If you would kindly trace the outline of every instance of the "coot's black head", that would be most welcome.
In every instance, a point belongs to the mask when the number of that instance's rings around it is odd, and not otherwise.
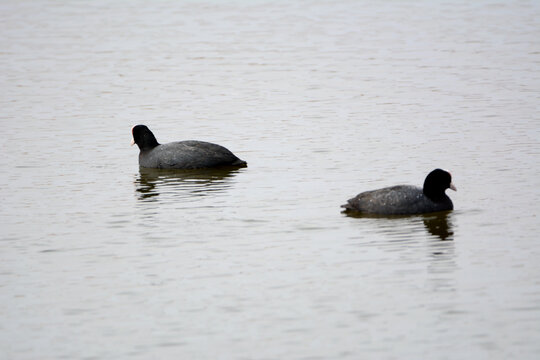
[[[423,189],[423,193],[429,198],[434,201],[441,201],[447,198],[446,197],[445,190],[449,188],[456,191],[456,189],[452,182],[451,174],[447,171],[440,169],[436,169],[429,173],[424,182]]]
[[[149,130],[147,126],[143,125],[137,125],[132,128],[132,133],[133,137],[132,144],[137,144],[140,150],[149,150],[159,145],[153,133]]]

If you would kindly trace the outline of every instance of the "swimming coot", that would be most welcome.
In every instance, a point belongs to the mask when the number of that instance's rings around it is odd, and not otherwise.
[[[232,167],[246,167],[247,163],[236,156],[230,151],[224,147],[219,145],[207,142],[190,140],[159,144],[154,135],[146,125],[137,125],[132,128],[133,141],[132,139],[132,145],[137,144],[140,150],[139,157],[139,166],[145,168],[172,169],[195,169],[221,167],[231,166]]]
[[[449,188],[456,191],[456,189],[452,182],[451,174],[445,170],[439,169],[434,169],[426,178],[424,182],[423,188],[407,185],[399,185],[361,193],[355,197],[348,200],[347,204],[342,205],[346,212],[355,212],[367,214],[394,215],[403,215],[435,212],[449,210],[453,210],[453,204],[450,198],[445,194],[445,190]]]

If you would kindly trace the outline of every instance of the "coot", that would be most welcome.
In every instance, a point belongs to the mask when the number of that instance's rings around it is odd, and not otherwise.
[[[424,182],[423,188],[407,185],[399,185],[361,193],[355,197],[348,200],[347,204],[342,205],[346,212],[355,212],[367,214],[394,215],[403,215],[435,212],[449,210],[453,210],[453,204],[450,198],[445,194],[445,190],[449,188],[456,191],[456,189],[452,182],[451,174],[445,170],[439,169],[434,169],[426,178]]]
[[[140,150],[139,157],[139,166],[145,168],[172,169],[195,169],[221,167],[231,166],[232,167],[244,167],[248,164],[236,156],[230,151],[224,147],[219,145],[207,142],[190,140],[159,144],[154,135],[146,125],[137,125],[132,128],[133,139],[131,144],[137,144]]]

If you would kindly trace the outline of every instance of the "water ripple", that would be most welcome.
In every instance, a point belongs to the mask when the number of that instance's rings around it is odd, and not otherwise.
[[[139,173],[135,181],[135,188],[137,199],[143,202],[154,201],[167,201],[172,199],[186,201],[197,201],[200,197],[215,196],[223,193],[234,184],[234,177],[243,169],[208,169],[186,170],[177,170],[145,169],[141,168]]]

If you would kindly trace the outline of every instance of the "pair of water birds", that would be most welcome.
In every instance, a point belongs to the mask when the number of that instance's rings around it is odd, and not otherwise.
[[[450,198],[445,194],[446,189],[456,190],[449,172],[441,169],[435,169],[427,175],[422,188],[408,185],[398,185],[370,191],[363,192],[348,200],[346,204],[342,205],[346,212],[355,212],[363,214],[394,215],[407,215],[452,210],[453,204]],[[137,125],[132,128],[133,139],[132,144],[137,144],[140,150],[139,157],[139,165],[144,168],[173,169],[193,169],[223,167],[246,167],[247,163],[236,156],[223,146],[207,142],[190,140],[159,144],[154,135],[145,125]]]

